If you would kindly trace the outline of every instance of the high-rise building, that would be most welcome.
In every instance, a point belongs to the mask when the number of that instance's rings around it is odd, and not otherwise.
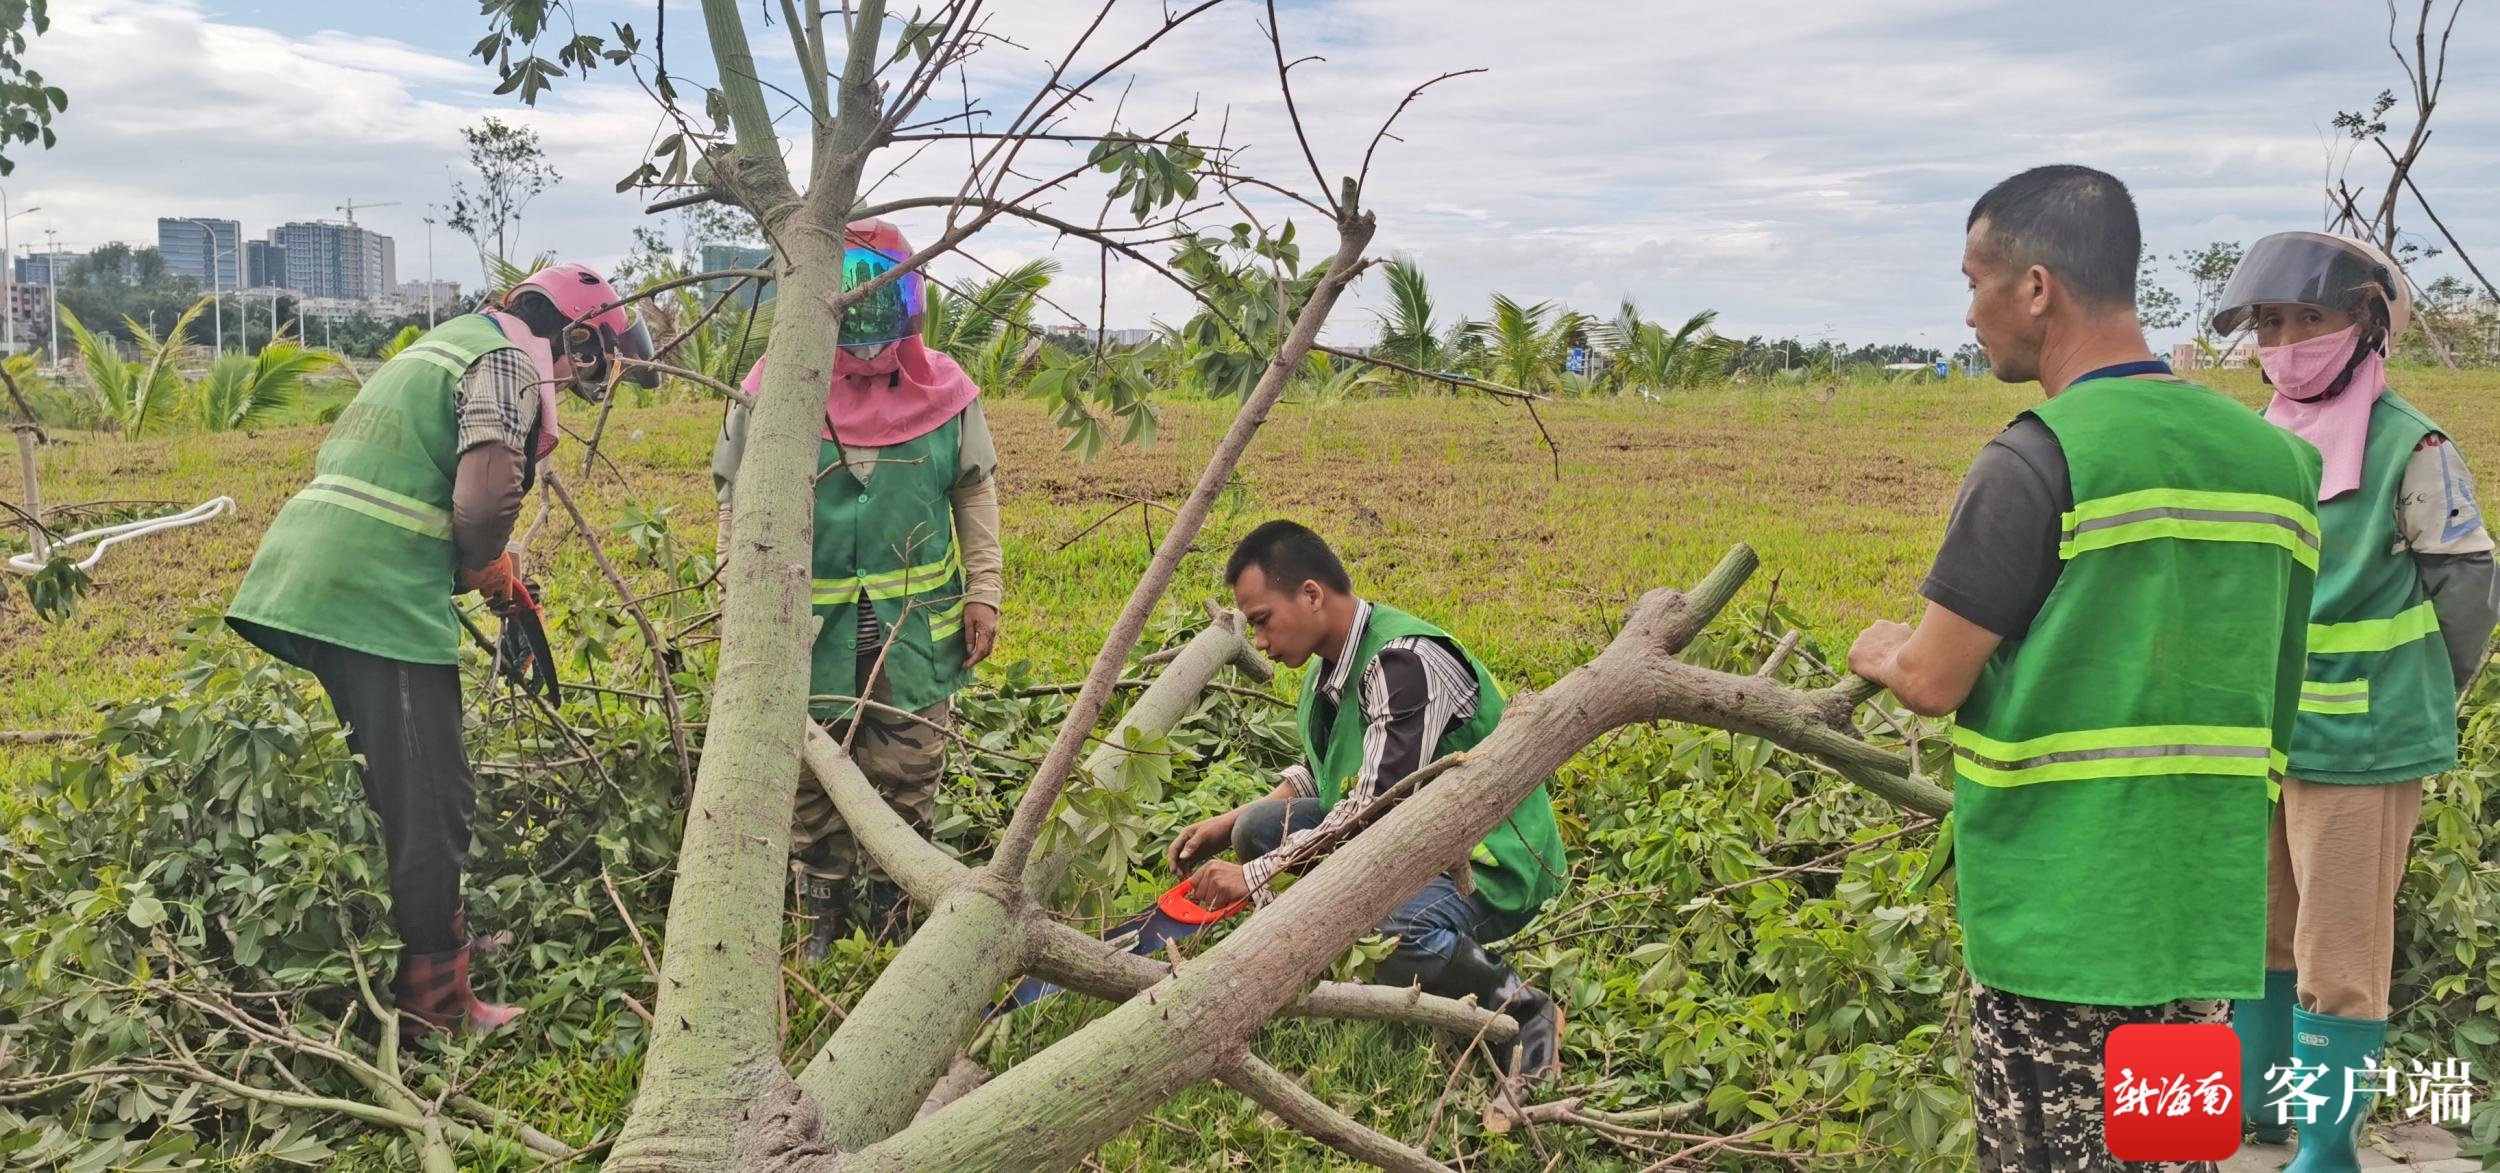
[[[160,217],[157,222],[157,246],[169,274],[194,278],[204,290],[234,290],[240,284],[242,260],[239,221],[231,220]]]
[[[382,300],[393,293],[395,250],[389,238],[354,224],[293,222],[271,230],[270,242],[284,252],[282,285],[310,297],[362,301]]]
[[[269,288],[283,286],[285,277],[286,253],[282,246],[266,240],[245,241],[245,284],[251,288]]]
[[[699,249],[703,271],[710,272],[732,269],[771,269],[773,257],[770,247],[721,244],[705,244]],[[704,283],[706,298],[715,298],[736,282],[737,278],[717,278]],[[770,300],[775,294],[773,283],[768,280],[763,283],[761,294],[763,300]],[[742,304],[747,298],[743,293],[740,298]]]
[[[81,254],[68,251],[59,251],[48,253],[36,252],[15,260],[14,282],[41,286],[51,282],[56,271],[66,279],[68,269],[80,259]]]

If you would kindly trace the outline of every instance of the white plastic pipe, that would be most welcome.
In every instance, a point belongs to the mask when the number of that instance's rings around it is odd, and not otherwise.
[[[108,548],[121,542],[146,535],[196,524],[233,511],[237,506],[231,497],[221,496],[179,513],[108,526],[71,535],[53,544],[53,553],[82,542],[95,542],[95,548],[86,558],[74,564],[84,572],[95,566]],[[33,574],[43,569],[46,562],[33,553],[13,555],[7,562],[8,569],[23,574]]]

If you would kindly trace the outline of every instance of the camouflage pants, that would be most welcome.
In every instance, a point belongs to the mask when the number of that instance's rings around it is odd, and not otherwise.
[[[947,738],[937,730],[952,727],[952,702],[942,701],[918,712],[919,721],[890,712],[870,710],[855,718],[860,727],[850,749],[853,760],[888,804],[925,836],[932,825],[936,795],[942,776]],[[844,881],[854,876],[883,880],[886,874],[858,847],[821,783],[811,774],[803,774],[793,811],[792,853],[800,869],[810,876]],[[850,736],[852,721],[834,721],[826,729],[837,742]],[[872,699],[886,701],[891,695],[887,682],[879,678],[871,692]],[[860,678],[869,678],[874,653],[862,658]]]
[[[2124,1162],[2109,1155],[2104,1141],[2102,1062],[2107,1034],[2125,1024],[2227,1023],[2229,1002],[2216,1000],[2183,1000],[2155,1006],[2123,1007],[2076,1004],[2027,997],[1973,985],[1971,1084],[1977,1140],[1977,1169],[1984,1173],[2101,1173],[2136,1169],[2166,1173],[2217,1173],[2214,1162]]]

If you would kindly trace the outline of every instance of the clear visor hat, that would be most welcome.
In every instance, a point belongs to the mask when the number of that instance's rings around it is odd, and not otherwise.
[[[839,344],[845,347],[866,346],[897,341],[914,332],[925,308],[922,275],[913,270],[899,275],[847,309],[839,327]],[[878,249],[854,245],[845,249],[843,259],[843,289],[849,293],[895,268],[901,259]]]
[[[2354,241],[2322,233],[2296,232],[2266,236],[2251,246],[2231,276],[2210,323],[2214,334],[2227,337],[2252,324],[2256,307],[2271,304],[2293,304],[2351,313],[2372,295],[2393,303],[2400,278],[2368,248]]]

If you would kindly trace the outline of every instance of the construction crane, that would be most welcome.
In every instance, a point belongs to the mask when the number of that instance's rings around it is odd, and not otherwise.
[[[345,216],[347,223],[351,225],[355,225],[354,214],[358,208],[390,207],[399,205],[399,201],[357,203],[351,196],[345,204],[336,206],[336,210],[340,210]]]

